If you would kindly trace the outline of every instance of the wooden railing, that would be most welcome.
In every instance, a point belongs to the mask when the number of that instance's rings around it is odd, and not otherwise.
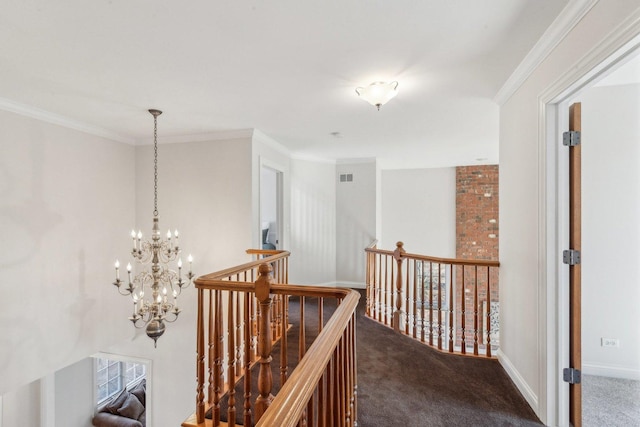
[[[355,313],[360,293],[346,289],[288,285],[288,251],[249,250],[257,259],[243,265],[200,277],[195,282],[198,292],[197,365],[196,410],[183,426],[296,426],[352,426],[356,424],[357,405],[356,400]],[[286,352],[290,325],[289,300],[292,295],[299,301],[300,313],[297,356],[298,364],[291,373],[289,365],[292,357]],[[317,300],[317,331],[311,331],[305,322],[305,299]],[[324,320],[324,300],[335,299],[338,305],[330,319]],[[277,363],[280,388],[274,398],[272,363]],[[319,333],[309,348],[306,344],[306,333]],[[272,360],[274,342],[279,342],[279,360]],[[257,384],[253,384],[250,369],[259,369]],[[238,395],[236,390],[241,381],[243,391]]]
[[[438,258],[406,253],[402,242],[398,242],[395,251],[379,250],[376,241],[365,250],[367,262],[366,279],[367,288],[366,315],[382,324],[442,351],[470,355],[492,357],[499,344],[499,314],[498,284],[499,262],[494,261]]]

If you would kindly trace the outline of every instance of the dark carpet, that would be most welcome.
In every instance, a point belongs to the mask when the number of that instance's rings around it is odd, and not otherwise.
[[[542,425],[530,407],[497,361],[444,354],[364,317],[365,298],[364,291],[360,291],[362,295],[358,306],[357,321],[358,404],[358,426],[363,427],[451,426],[538,426]],[[297,298],[290,298],[290,312],[292,327],[288,335],[289,354],[297,354],[299,325],[299,304]],[[317,299],[307,298],[305,308],[306,329],[308,347],[316,334],[318,321]],[[273,362],[274,395],[279,388],[279,356],[274,355]],[[328,319],[335,309],[334,301],[326,300],[324,306],[324,322]],[[237,396],[238,414],[237,421],[241,423],[242,403],[242,391],[238,388]],[[257,384],[257,369],[253,368],[253,378],[253,385]],[[273,353],[279,353],[279,345],[275,345]],[[289,373],[295,361],[291,360]]]

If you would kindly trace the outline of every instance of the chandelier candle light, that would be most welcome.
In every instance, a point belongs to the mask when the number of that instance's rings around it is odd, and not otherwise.
[[[131,254],[136,261],[143,267],[143,271],[134,274],[131,262],[126,265],[128,284],[123,288],[124,283],[120,278],[120,263],[116,259],[115,266],[116,280],[112,283],[117,287],[120,294],[131,297],[133,302],[133,314],[129,318],[137,329],[146,325],[146,334],[154,340],[154,347],[157,346],[157,340],[165,331],[165,322],[174,322],[181,311],[178,306],[178,298],[183,288],[189,286],[194,275],[191,270],[193,259],[190,254],[187,259],[188,265],[188,272],[183,275],[183,263],[179,255],[181,251],[179,244],[179,233],[176,229],[172,237],[171,230],[167,231],[166,240],[161,239],[157,205],[158,170],[157,163],[157,117],[163,112],[153,109],[148,110],[154,116],[154,200],[153,223],[151,241],[142,240],[142,231],[132,230],[131,235],[133,243]],[[149,289],[151,295],[145,299],[145,288]],[[177,270],[169,268],[172,262],[176,262]]]

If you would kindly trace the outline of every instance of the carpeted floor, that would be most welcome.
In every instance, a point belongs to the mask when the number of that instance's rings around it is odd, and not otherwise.
[[[497,361],[443,354],[411,339],[398,334],[364,316],[365,295],[362,295],[358,308],[357,325],[358,399],[358,423],[359,427],[458,426],[542,426],[532,410]],[[290,302],[291,323],[295,325],[288,333],[290,353],[297,354],[299,307],[297,299],[292,298]],[[317,330],[317,299],[307,298],[305,319],[307,319],[307,343],[311,342]],[[335,304],[325,300],[325,323],[335,308]],[[279,389],[279,375],[274,371],[274,390]],[[273,369],[277,368],[278,357],[274,357]],[[279,346],[275,346],[273,351],[279,351]],[[255,382],[258,372],[254,372]],[[242,408],[241,398],[238,407]],[[239,388],[237,398],[241,396]]]
[[[404,426],[536,426],[542,425],[532,410],[497,361],[472,358],[443,354],[409,338],[401,335],[365,317],[362,309],[364,296],[359,307],[357,330],[358,358],[358,420],[361,427]]]
[[[583,427],[619,427],[640,426],[640,381],[588,375],[582,375],[583,417]]]

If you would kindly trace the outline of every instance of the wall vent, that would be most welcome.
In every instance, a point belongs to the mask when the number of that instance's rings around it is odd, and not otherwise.
[[[340,174],[340,182],[352,182],[353,180],[353,174],[351,173],[347,173],[349,174]]]

